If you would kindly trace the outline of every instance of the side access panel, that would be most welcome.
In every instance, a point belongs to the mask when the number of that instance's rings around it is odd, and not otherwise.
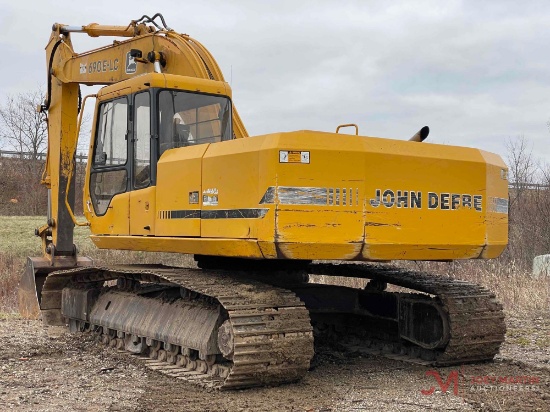
[[[156,209],[155,205],[156,197],[156,187],[152,186],[146,188],[130,192],[130,196],[129,200],[130,206],[130,235],[143,235],[145,236],[154,235],[155,231]]]
[[[167,236],[176,236],[197,237],[201,236],[201,205],[202,189],[201,185],[202,173],[202,159],[209,145],[205,144],[172,149],[168,150],[162,154],[157,167],[156,212],[155,235],[160,237]]]

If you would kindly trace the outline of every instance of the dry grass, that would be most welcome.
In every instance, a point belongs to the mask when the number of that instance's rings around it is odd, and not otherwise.
[[[475,260],[444,263],[438,262],[407,262],[406,266],[446,275],[481,285],[494,292],[498,299],[509,313],[541,312],[548,312],[550,308],[550,277],[536,279],[532,277],[530,271],[521,268],[513,261],[507,263],[499,259],[489,261]]]
[[[14,312],[17,304],[16,286],[23,271],[24,260],[13,256],[14,254],[0,253],[0,319]]]
[[[497,299],[501,302],[508,313],[515,314],[530,312],[536,313],[545,312],[550,314],[550,277],[536,279],[532,277],[531,273],[521,268],[513,262],[506,263],[499,259],[491,261],[473,260],[468,261],[438,262],[394,261],[394,265],[408,269],[432,273],[436,275],[444,275],[478,284],[483,286],[495,293]],[[332,284],[358,288],[362,288],[368,283],[366,279],[319,276],[314,276],[313,281],[320,283]],[[389,290],[403,290],[391,286]]]
[[[480,284],[495,292],[496,296],[503,304],[506,310],[511,313],[542,312],[548,313],[550,306],[550,278],[533,279],[528,272],[513,263],[506,263],[501,260],[485,261],[474,260],[470,261],[445,263],[429,262],[396,262],[399,266],[446,275]],[[13,313],[16,309],[16,287],[23,270],[26,256],[40,256],[40,240],[34,236],[34,228],[44,223],[44,217],[14,217],[0,216],[0,313]],[[165,253],[136,252],[113,250],[97,250],[88,237],[88,228],[76,227],[75,232],[75,242],[79,248],[81,256],[90,256],[97,265],[133,263],[160,263],[173,266],[187,266],[194,265],[193,256]],[[366,283],[365,279],[345,278],[330,278],[318,276],[314,279],[319,282],[362,288]]]

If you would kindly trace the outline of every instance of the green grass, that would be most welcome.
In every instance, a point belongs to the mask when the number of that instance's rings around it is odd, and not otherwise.
[[[38,228],[46,223],[46,217],[36,216],[0,216],[0,253],[6,253],[21,257],[32,256],[41,256],[41,242],[40,238],[34,235],[35,228]],[[82,253],[95,250],[95,247],[89,238],[89,229],[86,227],[75,227],[74,236],[74,242]]]
[[[0,321],[10,320],[14,319],[18,319],[20,318],[20,314],[17,312],[4,312],[0,311]]]
[[[21,256],[32,255],[40,252],[40,239],[34,235],[34,229],[45,223],[45,218],[32,216],[30,217],[0,216],[0,252]]]
[[[513,340],[512,339],[512,343],[514,343],[520,346],[528,346],[531,344],[531,340],[524,337],[520,337]]]
[[[0,254],[9,255],[16,258],[25,258],[29,256],[41,256],[41,239],[33,234],[35,229],[45,224],[47,218],[38,216],[0,216]],[[80,256],[88,256],[101,263],[161,263],[179,266],[193,264],[192,258],[188,255],[136,251],[100,250],[94,245],[90,238],[90,231],[88,227],[78,227],[74,227],[74,242],[78,249]]]
[[[45,224],[47,218],[38,216],[0,216],[0,320],[9,317],[17,316],[17,286],[22,275],[27,257],[41,257],[41,239],[34,235],[34,229]],[[108,250],[97,249],[89,237],[91,231],[86,227],[74,227],[74,240],[79,252],[79,256],[87,256],[93,259],[95,265],[143,263],[148,264],[163,264],[173,266],[195,266],[193,256],[170,253],[160,253],[136,251]]]

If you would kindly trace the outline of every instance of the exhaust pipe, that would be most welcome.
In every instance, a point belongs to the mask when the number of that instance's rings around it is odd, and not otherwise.
[[[413,141],[420,142],[424,141],[428,136],[429,134],[429,128],[428,126],[424,126],[415,134],[409,139],[409,141]]]

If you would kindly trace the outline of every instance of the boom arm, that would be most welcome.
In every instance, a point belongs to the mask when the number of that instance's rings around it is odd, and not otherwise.
[[[48,158],[43,182],[51,191],[51,215],[46,226],[40,231],[46,256],[74,256],[73,235],[73,221],[65,205],[66,196],[72,209],[74,202],[74,181],[69,185],[71,193],[66,193],[78,137],[77,117],[80,103],[79,84],[92,85],[106,85],[116,83],[141,74],[157,71],[184,76],[224,81],[223,75],[214,58],[204,46],[187,35],[177,33],[166,27],[162,28],[149,19],[156,27],[150,26],[138,21],[133,21],[127,26],[107,26],[94,23],[78,27],[54,24],[46,50],[48,70],[48,97],[42,109],[48,111]],[[82,53],[74,53],[70,34],[74,32],[83,32],[92,37],[109,36],[130,37],[124,41],[116,40],[110,45]],[[247,132],[236,110],[233,105],[234,138],[248,137]],[[46,237],[51,233],[51,243]]]

